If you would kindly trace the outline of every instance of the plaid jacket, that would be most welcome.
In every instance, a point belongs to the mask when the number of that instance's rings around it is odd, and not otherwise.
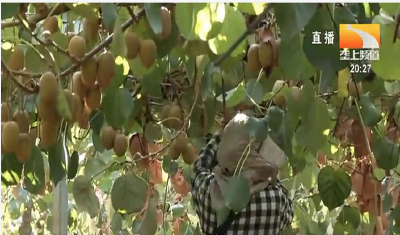
[[[293,202],[289,199],[287,190],[278,182],[274,185],[268,186],[265,190],[257,192],[251,196],[250,202],[247,207],[243,209],[239,218],[233,221],[227,233],[230,235],[280,235],[285,227],[291,223],[293,218]],[[214,135],[207,143],[201,151],[199,156],[194,165],[192,182],[192,196],[196,211],[198,215],[203,233],[207,235],[212,235],[217,226],[216,211],[211,207],[210,188],[210,184],[214,177],[211,169],[217,164],[216,155],[220,141],[219,135]]]

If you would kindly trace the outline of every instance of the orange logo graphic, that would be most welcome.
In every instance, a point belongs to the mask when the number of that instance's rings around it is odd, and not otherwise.
[[[380,24],[340,24],[339,39],[340,47],[341,49],[345,48],[352,49],[375,49],[379,48],[380,44]]]

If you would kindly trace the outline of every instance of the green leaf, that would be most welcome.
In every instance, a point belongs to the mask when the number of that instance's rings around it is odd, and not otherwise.
[[[274,132],[278,132],[284,120],[284,113],[279,107],[275,106],[271,106],[267,111],[267,115],[266,115],[265,119],[267,123],[269,128]]]
[[[399,125],[400,127],[400,101],[398,101],[395,106],[394,110],[394,114],[393,116],[394,120],[398,127]]]
[[[128,89],[124,88],[120,88],[105,95],[102,102],[102,111],[105,115],[107,121],[111,126],[116,127],[122,127],[122,126],[128,118],[134,105],[133,99]]]
[[[246,91],[247,95],[245,101],[246,104],[249,105],[258,104],[262,103],[263,99],[264,92],[262,87],[260,83],[255,79],[250,79],[246,84]]]
[[[325,206],[331,211],[337,207],[341,206],[344,202],[345,199],[349,197],[351,190],[351,181],[350,177],[345,170],[341,169],[335,171],[331,166],[327,166],[320,170],[318,177],[318,189],[322,200]]]
[[[241,175],[236,175],[229,179],[226,192],[225,191],[224,200],[227,207],[228,207],[235,212],[239,213],[240,212],[246,207],[250,200],[250,187],[248,182],[246,178]]]
[[[100,132],[104,122],[105,118],[104,114],[98,110],[95,110],[91,112],[90,119],[90,126],[93,131],[94,134],[100,135]]]
[[[204,57],[201,64],[203,65],[205,62],[204,72],[201,77],[201,90],[203,98],[204,99],[209,98],[213,98],[215,95],[215,83],[213,80],[212,76],[213,74],[219,68],[214,67],[213,64],[208,58],[206,60]],[[201,71],[199,68],[198,72]]]
[[[1,157],[1,173],[2,171],[1,177],[2,183],[6,186],[8,186],[17,185],[20,181],[22,175],[23,165],[17,159],[15,153],[9,153],[7,154],[2,154]]]
[[[147,183],[142,179],[133,174],[129,173],[116,179],[114,183],[113,187],[111,191],[111,197],[112,205],[116,211],[120,210],[126,213],[137,213],[141,211],[146,202],[146,198],[148,187]]]
[[[344,206],[341,211],[338,217],[337,218],[337,222],[343,225],[351,224],[349,225],[351,225],[353,229],[357,229],[359,226],[361,222],[361,217],[360,210],[357,208],[356,207]]]
[[[24,171],[24,184],[26,188],[30,193],[35,194],[39,194],[45,185],[45,174],[43,157],[41,152],[39,148],[35,146],[32,149],[32,154],[30,160],[25,164]]]
[[[171,175],[175,175],[177,172],[179,168],[179,166],[177,162],[176,161],[172,161],[171,157],[167,156],[164,156],[162,163],[162,168],[164,172]]]
[[[95,19],[98,18],[98,11],[96,6],[92,3],[66,3],[66,4],[71,10],[73,12],[76,14],[85,18]]]
[[[144,6],[147,18],[154,33],[157,34],[161,33],[162,31],[162,27],[161,8],[161,3],[144,3]]]
[[[386,170],[390,170],[396,167],[398,163],[399,153],[399,145],[395,143],[386,137],[381,137],[383,138],[378,138],[375,143],[375,145],[373,149],[373,152],[375,156],[378,167],[383,169]]]
[[[96,151],[101,153],[104,152],[105,149],[102,143],[102,141],[100,135],[96,134],[97,133],[92,133],[92,139],[93,145]]]
[[[68,179],[71,180],[75,177],[78,171],[79,163],[79,156],[77,151],[73,151],[73,152],[69,160],[68,165],[68,171],[67,176],[68,174]]]
[[[245,99],[246,95],[246,91],[243,85],[243,83],[240,83],[237,87],[227,92],[226,93],[226,107],[233,107],[237,105]],[[222,93],[221,95],[217,97],[217,99],[219,102],[223,102],[223,100]]]
[[[19,8],[19,4],[17,3],[1,3],[1,19],[7,19],[13,17],[17,14]]]
[[[364,124],[369,127],[372,127],[376,125],[382,118],[380,110],[379,111],[377,107],[375,107],[370,98],[369,93],[365,94],[361,94],[360,97],[360,108],[361,114],[363,118]]]
[[[123,58],[125,58],[127,51],[124,35],[122,31],[122,26],[118,17],[117,17],[115,21],[115,24],[113,34],[113,40],[111,44],[111,50],[112,54],[116,57],[120,56]]]
[[[216,54],[216,55],[220,55],[226,52],[236,41],[240,37],[242,33],[246,31],[246,26],[243,15],[239,11],[228,5],[225,5],[225,19],[223,22],[222,27],[219,33],[216,37],[209,40],[208,41],[209,46],[212,52]],[[245,47],[246,46],[245,41],[242,41],[235,49],[231,54],[231,57],[235,57],[240,55],[244,53]],[[201,40],[207,40],[203,39],[200,35]],[[218,7],[221,7],[221,2],[220,4]],[[218,4],[216,3],[210,3],[213,4]]]
[[[111,32],[116,24],[117,18],[118,18],[117,11],[116,7],[114,3],[101,3],[101,7],[104,25],[104,26],[107,31]]]
[[[145,136],[147,140],[151,142],[159,140],[162,138],[162,130],[160,125],[150,122],[148,123],[147,123],[144,129],[145,129]]]
[[[257,142],[260,142],[264,140],[268,137],[268,128],[267,123],[264,118],[260,118],[250,117],[247,123],[246,122],[247,129],[250,135],[255,138]]]
[[[177,24],[174,20],[171,20],[171,32],[167,39],[159,40],[156,36],[154,39],[157,49],[157,58],[163,58],[167,55],[174,49],[178,42],[180,36],[179,31]],[[174,17],[173,15],[170,17]],[[171,59],[171,55],[169,58]]]
[[[119,213],[114,213],[113,217],[112,218],[111,225],[111,229],[114,234],[121,234],[123,218],[121,214]]]
[[[274,5],[275,15],[276,13],[276,19],[281,31],[282,40],[290,40],[300,32],[307,24],[313,16],[316,11],[317,7],[317,3],[280,3]]]
[[[99,200],[94,191],[93,187],[92,187],[89,179],[81,175],[80,175],[75,178],[75,179],[73,183],[73,189],[72,191],[73,195],[76,205],[79,210],[84,211],[88,213],[91,219],[95,218],[99,212],[100,210],[100,204]]]
[[[201,40],[206,41],[215,37],[219,32],[223,30],[223,22],[227,21],[228,8],[229,6],[224,3],[215,3],[211,3],[201,4],[197,3],[196,7],[203,7],[197,13],[196,18],[197,16],[196,24],[194,28],[196,34]]]
[[[396,16],[396,14],[400,8],[400,4],[398,3],[379,3],[381,8],[388,14],[391,16]]]
[[[49,163],[50,169],[50,178],[54,185],[55,186],[63,179],[66,174],[65,159],[65,150],[66,152],[63,134],[58,137],[57,143],[50,147],[48,154]]]
[[[99,159],[98,158],[94,158],[92,157],[87,160],[84,170],[84,176],[87,178],[91,178],[95,175],[96,175],[96,179],[100,178],[99,176],[103,175],[101,174],[97,175],[97,174],[103,170],[107,167],[105,163]]]
[[[230,212],[230,208],[223,204],[218,208],[217,208],[216,212],[217,222],[217,226],[219,226],[223,224],[226,220],[228,217]]]
[[[48,69],[48,68],[43,56],[42,56],[35,50],[31,47],[28,47],[28,48],[25,54],[25,69],[27,72],[34,73],[43,73],[49,70]]]
[[[338,25],[341,24],[356,24],[357,22],[353,13],[346,7],[339,7],[334,9],[334,17],[335,21]]]
[[[261,2],[259,3],[234,3],[234,4],[241,12],[246,13],[253,15],[258,15],[262,13],[266,5],[266,3],[261,3]]]
[[[375,60],[371,61],[371,65],[372,69],[377,75],[379,77],[385,80],[400,80],[400,68],[398,65],[398,58],[400,58],[400,40],[396,40],[393,44],[393,35],[395,31],[396,24],[395,21],[390,19],[390,22],[384,24],[380,23],[381,44],[379,50],[379,60]],[[373,23],[377,23],[375,20],[376,16]]]
[[[120,57],[117,59],[116,60],[115,69],[115,73],[110,85],[110,86],[105,89],[103,93],[107,94],[109,92],[117,89],[121,87],[127,79],[129,68],[124,68],[124,62],[128,62]]]
[[[197,21],[197,15],[200,10],[207,4],[204,3],[181,3],[176,5],[175,12],[176,10],[175,19],[176,23],[182,35],[188,40],[193,40],[197,38],[197,36],[194,31]]]
[[[140,235],[154,235],[157,231],[157,214],[156,207],[158,204],[157,196],[154,196],[149,199],[148,206],[144,214],[144,218],[141,222],[140,227],[138,231]]]
[[[294,79],[300,78],[303,68],[303,66],[300,66],[303,62],[304,53],[303,53],[299,34],[295,34],[291,39],[282,39],[279,49],[279,65],[282,70],[285,77],[290,78],[296,78]]]
[[[339,39],[338,35],[334,34],[333,44],[325,44],[324,35],[325,37],[325,32],[335,32],[332,23],[329,12],[326,5],[324,4],[314,15],[308,24],[305,28],[305,35],[303,43],[303,49],[306,56],[312,65],[321,69],[326,69],[336,71],[341,70],[347,66],[347,61],[341,61],[340,58]],[[313,32],[321,32],[321,44],[313,44]]]
[[[153,71],[143,77],[142,90],[143,93],[146,94],[157,97],[161,97],[162,96],[161,89],[161,85],[160,85],[163,80],[165,75],[166,69],[167,68],[164,63],[158,63],[156,67],[155,67]]]
[[[177,204],[175,204],[170,207],[170,209],[172,212],[173,217],[176,218],[181,218],[185,213],[185,206],[179,203]]]
[[[65,92],[58,92],[57,101],[57,106],[56,106],[58,114],[63,118],[68,120],[72,120],[72,111],[70,108]]]
[[[156,66],[157,63],[153,63],[152,67],[150,68],[145,67],[142,63],[140,57],[141,56],[137,56],[136,58],[132,60],[128,60],[128,61],[130,68],[131,69],[133,74],[139,77],[141,77],[148,74],[153,71]]]

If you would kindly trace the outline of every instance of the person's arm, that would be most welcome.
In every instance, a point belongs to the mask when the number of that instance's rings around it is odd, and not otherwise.
[[[203,148],[200,152],[199,156],[196,160],[193,167],[192,188],[192,195],[196,201],[202,201],[199,195],[205,195],[204,190],[207,189],[212,178],[213,178],[212,169],[217,163],[216,154],[220,142],[220,138],[219,133],[215,133],[211,138]]]

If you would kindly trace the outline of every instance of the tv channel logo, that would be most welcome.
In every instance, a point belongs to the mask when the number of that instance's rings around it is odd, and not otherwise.
[[[341,49],[347,48],[348,49],[378,49],[380,45],[380,24],[340,24],[339,33],[339,45]]]

